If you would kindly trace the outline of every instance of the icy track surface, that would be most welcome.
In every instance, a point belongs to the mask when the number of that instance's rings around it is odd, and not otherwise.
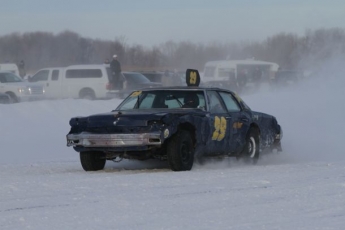
[[[69,130],[68,120],[74,116],[83,116],[110,111],[118,105],[119,100],[100,101],[72,100],[43,101],[5,105],[0,105],[1,156],[0,161],[0,229],[33,229],[37,230],[56,229],[71,229],[75,230],[96,229],[272,229],[345,229],[345,129],[344,80],[331,79],[326,83],[322,81],[303,82],[296,86],[275,91],[263,90],[242,96],[252,109],[275,115],[284,129],[283,152],[263,156],[256,166],[242,164],[232,159],[226,159],[222,161],[213,160],[204,165],[195,165],[190,172],[171,172],[166,163],[157,161],[125,161],[118,163],[107,162],[105,170],[96,172],[85,172],[81,167],[78,154],[71,148],[66,147],[65,136]]]

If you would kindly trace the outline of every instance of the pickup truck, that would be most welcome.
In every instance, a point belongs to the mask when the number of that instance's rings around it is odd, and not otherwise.
[[[11,100],[10,101],[10,97],[6,94],[4,93],[0,93],[0,104],[9,104]]]
[[[43,86],[39,84],[27,82],[15,74],[11,72],[4,71],[0,71],[0,93],[4,93],[10,97],[10,101],[11,103],[15,103],[25,101],[40,100],[45,98],[45,94]]]

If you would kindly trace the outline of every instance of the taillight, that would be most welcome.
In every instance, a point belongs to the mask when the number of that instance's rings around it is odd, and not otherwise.
[[[112,88],[112,83],[107,83],[106,85],[106,89],[109,90],[113,89]]]

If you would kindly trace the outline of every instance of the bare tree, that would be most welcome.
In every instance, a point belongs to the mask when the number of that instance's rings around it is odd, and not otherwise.
[[[303,36],[298,36],[294,34],[280,33],[267,38],[264,42],[236,42],[220,43],[214,42],[207,44],[196,44],[189,41],[177,43],[173,41],[168,41],[160,45],[149,48],[139,45],[128,46],[126,37],[122,35],[117,37],[113,41],[85,38],[72,31],[65,31],[56,35],[46,32],[14,33],[0,37],[0,62],[18,62],[25,59],[27,69],[35,70],[45,67],[55,67],[76,64],[102,63],[106,58],[110,59],[114,53],[118,55],[123,66],[129,69],[140,69],[147,68],[160,70],[164,68],[175,69],[195,68],[202,69],[205,63],[213,60],[236,59],[255,58],[255,59],[275,62],[284,68],[294,69],[299,68],[310,68],[332,57],[345,57],[345,30],[338,28],[330,29],[307,30]]]

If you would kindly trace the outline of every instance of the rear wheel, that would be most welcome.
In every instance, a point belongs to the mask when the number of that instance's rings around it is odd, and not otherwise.
[[[193,142],[191,136],[189,132],[184,130],[181,130],[176,133],[170,140],[167,147],[167,152],[168,162],[170,166],[170,168],[174,171],[186,171],[191,170],[192,166],[193,166],[194,156],[194,149]]]
[[[94,100],[95,98],[95,93],[92,89],[86,88],[84,89],[82,89],[79,94],[79,96],[81,99]]]
[[[87,171],[93,171],[102,170],[104,167],[106,162],[105,153],[101,152],[87,151],[83,152],[80,152],[80,158],[81,164],[84,170]]]

